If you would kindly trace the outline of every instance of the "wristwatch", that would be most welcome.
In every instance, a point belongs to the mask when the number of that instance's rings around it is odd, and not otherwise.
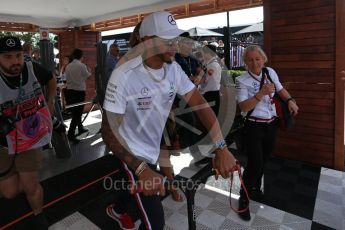
[[[221,150],[223,150],[227,146],[225,141],[226,140],[222,139],[215,142],[215,148]]]

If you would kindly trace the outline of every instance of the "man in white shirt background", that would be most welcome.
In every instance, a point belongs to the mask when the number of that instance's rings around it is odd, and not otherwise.
[[[82,63],[83,55],[83,51],[79,49],[74,49],[72,54],[74,59],[72,62],[68,64],[65,71],[66,81],[66,86],[67,88],[65,97],[67,105],[84,102],[85,100],[85,96],[86,84],[85,82],[91,74],[86,65]],[[75,106],[71,108],[72,118],[68,132],[68,139],[71,141],[76,143],[81,140],[77,139],[75,133],[76,127],[78,127],[78,134],[86,133],[89,130],[83,126],[81,120],[82,115],[84,107],[83,105],[78,105],[80,106]]]

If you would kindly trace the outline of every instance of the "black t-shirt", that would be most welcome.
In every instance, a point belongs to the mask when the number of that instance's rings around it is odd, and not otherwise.
[[[51,71],[48,70],[38,63],[32,62],[33,67],[35,75],[40,84],[44,86],[45,85],[51,80],[53,76]],[[19,87],[20,81],[20,76],[21,75],[13,77],[3,76],[5,79],[6,84],[11,88],[18,87]],[[25,85],[27,83],[28,79],[28,71],[26,63],[25,63],[22,71],[23,81],[23,85]],[[9,82],[10,84],[7,83]]]

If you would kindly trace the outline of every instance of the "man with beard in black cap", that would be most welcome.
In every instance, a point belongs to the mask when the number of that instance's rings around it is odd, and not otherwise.
[[[23,191],[33,211],[34,219],[34,227],[28,226],[28,229],[48,229],[48,223],[42,211],[43,201],[43,190],[39,182],[38,171],[42,164],[42,146],[51,142],[52,124],[51,115],[53,112],[56,89],[56,83],[51,72],[45,69],[38,64],[30,61],[24,63],[23,49],[20,41],[17,37],[7,36],[0,39],[0,129],[0,192],[3,197],[8,198],[13,198]],[[47,86],[47,93],[48,99],[46,101],[41,88],[41,84]]]

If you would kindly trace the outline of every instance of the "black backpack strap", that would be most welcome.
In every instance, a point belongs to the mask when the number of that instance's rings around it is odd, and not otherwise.
[[[271,77],[270,77],[268,69],[265,67],[263,67],[262,70],[263,75],[267,75],[266,76],[271,83],[274,83]],[[262,76],[262,79],[264,79],[264,76]]]

